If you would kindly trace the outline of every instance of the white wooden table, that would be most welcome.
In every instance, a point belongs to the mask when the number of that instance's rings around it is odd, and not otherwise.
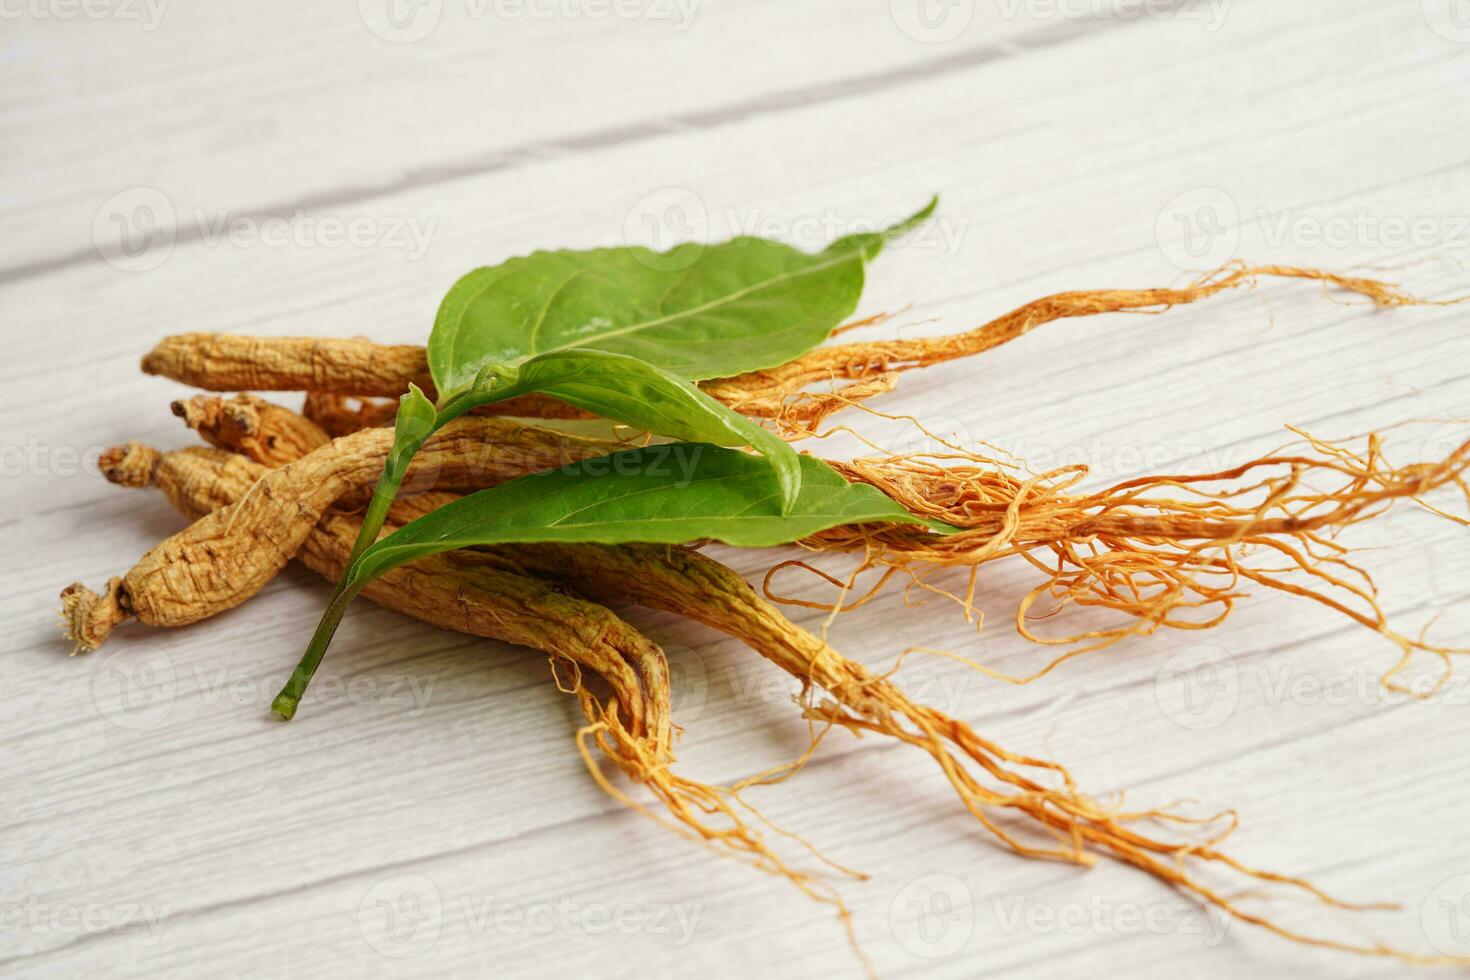
[[[92,658],[69,660],[54,617],[57,590],[78,578],[97,588],[182,523],[159,496],[108,487],[92,466],[99,449],[133,438],[167,447],[190,442],[166,408],[179,387],[138,373],[137,357],[164,333],[195,329],[422,341],[440,294],[465,269],[529,250],[753,230],[809,244],[944,195],[937,231],[875,264],[862,311],[909,309],[879,331],[960,330],[1052,290],[1177,283],[1185,266],[1241,257],[1349,270],[1383,266],[1421,295],[1446,298],[1470,287],[1469,17],[1463,0],[1247,0],[1113,7],[1098,2],[770,0],[476,3],[344,3],[7,0],[0,8],[0,321],[4,329],[3,686],[0,703],[0,971],[5,976],[855,976],[860,969],[833,917],[780,882],[679,840],[603,796],[571,745],[579,716],[537,655],[435,630],[364,604],[349,616],[328,666],[340,695],[282,726],[265,709],[319,614],[326,587],[295,566],[239,610],[173,633],[129,626]],[[1372,682],[1396,654],[1390,644],[1322,608],[1277,595],[1254,595],[1222,629],[1129,642],[1018,689],[945,661],[911,662],[900,682],[1009,748],[1064,760],[1091,790],[1153,805],[1183,796],[1243,814],[1235,852],[1357,898],[1401,901],[1403,909],[1351,918],[1289,899],[1273,906],[1284,920],[1423,950],[1470,951],[1470,785],[1464,778],[1470,707],[1466,670],[1431,704],[1386,704]],[[982,358],[915,374],[878,406],[1045,462],[1082,458],[1103,478],[1245,458],[1286,441],[1286,422],[1335,438],[1407,421],[1470,416],[1470,340],[1464,307],[1373,312],[1299,284],[1276,285],[1155,316],[1060,322]],[[753,796],[770,817],[873,878],[843,887],[864,946],[883,976],[1400,976],[1402,965],[1309,949],[1211,917],[1151,878],[1107,862],[1091,870],[1015,858],[966,817],[929,761],[904,747],[835,737],[799,777]],[[675,660],[683,772],[726,784],[796,754],[806,742],[783,676],[735,642],[670,617],[628,612]],[[1354,532],[1398,626],[1461,642],[1470,630],[1470,533],[1412,506]],[[904,609],[895,596],[839,618],[830,638],[846,654],[880,668],[912,642],[956,649],[1018,674],[1046,655],[1009,629],[1025,570],[996,567],[984,580],[985,637],[946,608]],[[1175,669],[1214,659],[1227,667],[1205,718],[1181,698]],[[1392,432],[1403,459],[1444,452],[1463,427],[1432,422]],[[725,554],[742,571],[758,575],[769,554]]]

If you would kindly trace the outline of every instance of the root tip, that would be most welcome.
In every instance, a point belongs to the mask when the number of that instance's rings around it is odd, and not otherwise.
[[[132,614],[127,608],[121,578],[114,578],[109,581],[104,595],[99,595],[79,583],[72,583],[61,592],[62,605],[61,614],[65,627],[64,636],[74,642],[73,654],[96,651],[118,625],[130,618]]]
[[[157,450],[137,442],[131,441],[124,446],[109,448],[102,453],[98,461],[99,470],[108,481],[119,485],[138,488],[151,486],[155,483],[157,468],[161,460],[161,453]]]

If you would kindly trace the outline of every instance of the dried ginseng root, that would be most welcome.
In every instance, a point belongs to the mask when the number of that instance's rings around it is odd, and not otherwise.
[[[354,398],[336,393],[308,391],[300,415],[317,426],[331,438],[336,438],[350,434],[364,428],[388,424],[394,420],[398,405],[395,400],[363,398]]]
[[[804,717],[824,725],[890,736],[925,751],[939,766],[971,815],[1007,846],[1025,857],[1056,859],[1090,867],[1104,853],[1185,890],[1237,918],[1299,943],[1416,963],[1464,963],[1452,956],[1422,956],[1390,947],[1306,933],[1277,924],[1264,912],[1245,907],[1266,883],[1307,893],[1329,907],[1348,910],[1393,908],[1382,904],[1353,904],[1333,897],[1306,880],[1246,865],[1219,848],[1237,825],[1233,811],[1202,819],[1186,818],[1167,808],[1126,812],[1082,794],[1068,770],[1056,763],[1011,752],[979,735],[965,722],[911,700],[889,678],[902,663],[877,676],[786,619],[733,570],[689,548],[657,546],[539,545],[475,549],[488,564],[558,577],[602,602],[630,602],[683,615],[739,639],[806,685]],[[1218,829],[1189,840],[1167,840],[1143,829],[1150,822]],[[1022,813],[1051,839],[1016,832],[996,819],[998,810]],[[804,756],[791,766],[750,780],[768,782],[787,778],[814,753],[825,727]],[[1217,882],[1221,870],[1238,874],[1246,888],[1237,892],[1204,879],[1202,870]]]
[[[1156,822],[1205,826],[1219,821],[1193,821],[1164,810],[1121,812],[1081,794],[1068,770],[1055,763],[1012,753],[978,735],[964,722],[912,701],[885,675],[874,675],[790,621],[763,599],[737,572],[689,548],[633,545],[617,546],[536,544],[485,548],[455,553],[462,564],[497,568],[567,583],[577,591],[605,603],[633,603],[682,615],[736,638],[805,684],[806,717],[814,722],[887,735],[921,748],[938,764],[970,813],[990,832],[1019,854],[1090,865],[1103,852],[1186,890],[1243,920],[1302,943],[1420,962],[1440,962],[1391,949],[1311,935],[1281,926],[1196,875],[1202,867],[1217,866],[1251,879],[1300,889],[1337,908],[1365,908],[1334,899],[1306,881],[1244,865],[1218,848],[1234,827],[1233,815],[1220,830],[1201,840],[1168,841],[1141,831],[1137,825]],[[1023,813],[1050,836],[1050,842],[1024,839],[995,820],[996,809]],[[760,775],[740,785],[784,779],[806,762],[822,736],[818,733],[809,752],[790,766]],[[608,792],[636,806],[598,773],[589,756],[589,769]],[[818,689],[830,697],[818,701]]]
[[[686,779],[672,772],[671,697],[667,663],[661,649],[611,611],[538,578],[492,567],[467,554],[451,552],[395,570],[372,583],[362,594],[371,601],[436,626],[539,650],[549,656],[560,689],[577,696],[589,725],[578,734],[579,747],[597,781],[615,797],[666,826],[787,879],[812,898],[834,907],[846,922],[849,913],[831,884],[787,863],[773,851],[740,811],[749,805],[731,790]],[[230,452],[199,448],[166,453],[133,442],[103,453],[101,469],[110,481],[126,487],[158,487],[178,510],[193,518],[239,501],[266,472],[262,465]],[[308,533],[295,557],[331,582],[341,574],[357,534],[359,521],[331,510]],[[613,788],[586,750],[593,743],[631,780],[647,787],[668,813],[663,817]],[[614,694],[611,702],[601,702],[583,681],[583,670],[603,678]],[[839,872],[861,878],[809,848],[814,855]],[[409,501],[409,518],[421,500]]]
[[[777,420],[793,435],[801,435],[838,409],[893,388],[899,372],[985,352],[1057,319],[1126,311],[1159,312],[1173,306],[1192,303],[1226,290],[1253,286],[1263,277],[1306,279],[1364,296],[1380,307],[1425,304],[1388,283],[1302,268],[1235,264],[1180,288],[1071,291],[1042,297],[970,331],[941,337],[842,344],[818,348],[779,367],[706,382],[700,386],[717,399],[746,415]],[[211,391],[286,390],[397,398],[412,382],[433,395],[424,348],[410,345],[384,345],[361,339],[248,337],[227,334],[193,333],[167,337],[143,358],[142,370]],[[566,419],[582,414],[548,397],[528,396],[486,407],[489,414]],[[808,385],[850,381],[835,392],[807,392]]]
[[[327,444],[331,437],[313,421],[264,399],[242,393],[230,399],[201,395],[173,402],[172,411],[211,445],[223,448],[238,447],[252,458],[273,467],[283,465]]]
[[[782,407],[808,385],[842,379],[855,380],[886,373],[901,372],[979,354],[1026,335],[1038,326],[1061,319],[1117,312],[1161,312],[1174,306],[1190,304],[1228,290],[1253,287],[1264,277],[1308,280],[1366,297],[1377,307],[1443,305],[1417,298],[1388,283],[1371,279],[1346,277],[1314,269],[1283,266],[1253,266],[1235,262],[1180,288],[1069,291],[1042,297],[971,330],[950,336],[842,344],[818,348],[782,366],[708,383],[708,392],[741,412],[760,417],[789,418]]]
[[[392,430],[366,429],[328,444],[281,468],[267,470],[236,503],[208,514],[155,547],[123,577],[113,579],[100,597],[77,582],[63,592],[64,613],[78,649],[95,650],[117,624],[132,616],[154,626],[182,626],[229,609],[253,595],[285,566],[326,511],[345,495],[375,481],[392,442]],[[498,419],[457,419],[427,442],[410,468],[406,485],[412,494],[437,487],[480,488],[531,472],[606,453],[614,444],[562,435]]]
[[[1464,650],[1432,644],[1392,630],[1378,601],[1372,577],[1333,536],[1342,530],[1380,515],[1397,500],[1412,500],[1441,487],[1457,488],[1470,508],[1470,441],[1443,459],[1398,466],[1388,463],[1380,437],[1370,435],[1362,452],[1354,452],[1295,431],[1305,440],[1307,452],[1271,454],[1213,474],[1141,476],[1089,494],[1073,491],[1088,471],[1079,465],[1037,475],[1020,475],[1015,466],[953,447],[951,452],[833,464],[849,479],[873,485],[912,512],[965,529],[945,536],[917,534],[900,526],[832,528],[802,543],[809,548],[862,554],[861,570],[884,568],[879,584],[847,609],[866,601],[898,570],[909,574],[912,587],[955,599],[972,615],[979,566],[1012,557],[1030,563],[1042,579],[1019,604],[1014,617],[1019,634],[1039,644],[1072,648],[1027,678],[997,677],[1026,683],[1072,658],[1160,628],[1205,629],[1224,621],[1249,582],[1316,601],[1383,635],[1399,647],[1402,656],[1383,678],[1392,689],[1403,689],[1396,677],[1418,651],[1443,658]],[[1068,604],[1121,614],[1117,624],[1063,635],[1041,635],[1032,626],[1033,619],[1051,619]],[[930,581],[935,571],[968,567],[968,585],[958,597]],[[775,572],[803,562],[782,562],[766,576],[768,597]],[[1436,513],[1464,525],[1470,521],[1436,508]],[[855,576],[844,583],[818,572],[846,592]]]
[[[845,608],[854,608],[878,592],[898,571],[909,575],[912,587],[955,599],[973,617],[979,566],[1007,558],[1030,563],[1044,579],[1020,602],[1014,614],[1017,631],[1033,643],[1070,649],[1022,679],[975,664],[976,669],[1011,682],[1030,682],[1074,657],[1165,628],[1198,630],[1219,624],[1232,612],[1246,582],[1319,602],[1390,639],[1402,653],[1383,679],[1393,689],[1416,651],[1443,657],[1462,651],[1396,632],[1379,606],[1371,577],[1331,535],[1376,516],[1391,503],[1445,486],[1457,486],[1470,499],[1465,473],[1470,464],[1470,443],[1443,460],[1390,467],[1378,437],[1370,437],[1363,455],[1303,435],[1312,454],[1272,454],[1215,474],[1143,476],[1091,494],[1070,492],[1088,475],[1082,466],[1023,477],[1012,464],[974,454],[955,444],[947,452],[831,463],[850,480],[872,484],[912,512],[965,529],[940,538],[897,526],[833,528],[801,543],[810,550],[860,553],[864,562],[846,583],[817,572],[843,590],[869,567],[885,569],[879,583]],[[1057,607],[1068,604],[1120,613],[1119,624],[1069,634],[1043,635],[1031,626],[1035,609],[1048,598]],[[971,570],[962,596],[933,584],[934,573],[957,567]],[[789,560],[776,565],[766,576],[766,596],[783,603],[771,584],[782,569],[811,566]],[[264,461],[248,440],[220,440],[216,443]],[[286,431],[302,423],[283,408],[271,418]],[[576,438],[534,429],[541,440],[569,439],[566,454],[577,452]],[[1284,567],[1264,567],[1250,552],[1284,559]],[[417,517],[437,502],[428,497],[411,511]],[[1332,491],[1307,490],[1331,482],[1338,484]],[[1053,619],[1055,607],[1036,618]]]

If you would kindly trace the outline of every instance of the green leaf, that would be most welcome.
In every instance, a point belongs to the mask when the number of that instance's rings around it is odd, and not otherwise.
[[[536,392],[547,394],[600,416],[656,434],[693,442],[707,442],[729,447],[751,446],[767,460],[766,479],[778,489],[783,508],[795,505],[802,478],[799,456],[789,444],[764,428],[710,397],[689,381],[630,356],[600,351],[575,349],[544,354],[511,368],[489,368],[482,371],[471,390],[451,401],[440,415],[444,420],[474,406]]]
[[[702,443],[677,443],[624,451],[572,464],[557,470],[522,477],[454,501],[413,522],[371,546],[352,571],[348,589],[357,590],[376,577],[410,560],[449,550],[511,542],[680,543],[710,539],[737,546],[766,547],[788,543],[838,525],[875,522],[919,524],[944,533],[954,528],[914,516],[871,485],[849,483],[834,469],[815,457],[801,456],[801,491],[794,507],[783,515],[763,463],[747,454]]]
[[[870,232],[857,232],[833,241],[826,251],[830,253],[848,249],[861,251],[866,261],[870,261],[878,255],[885,244],[911,230],[933,215],[940,199],[935,194],[926,206],[908,218],[888,228]]]
[[[468,387],[485,364],[515,364],[540,354],[576,347],[628,354],[695,381],[781,365],[820,344],[856,308],[864,282],[864,263],[878,253],[883,243],[933,213],[937,198],[915,215],[887,230],[847,236],[820,253],[809,254],[785,244],[744,236],[715,246],[689,242],[662,253],[639,247],[540,252],[469,272],[450,289],[439,310],[428,347],[428,364],[441,396]]]
[[[426,353],[440,399],[436,407],[415,387],[400,403],[393,446],[364,518],[345,573],[298,667],[272,705],[281,716],[291,718],[353,594],[345,586],[374,542],[414,454],[434,431],[474,406],[533,392],[548,394],[603,416],[664,436],[756,449],[765,459],[745,457],[746,489],[782,517],[798,508],[806,466],[783,441],[704,395],[688,382],[780,365],[818,345],[856,306],[863,286],[864,266],[889,241],[932,214],[937,198],[913,216],[885,230],[848,235],[814,256],[765,239],[741,238],[714,247],[689,242],[662,254],[641,248],[542,252],[471,272],[453,286],[440,308]]]

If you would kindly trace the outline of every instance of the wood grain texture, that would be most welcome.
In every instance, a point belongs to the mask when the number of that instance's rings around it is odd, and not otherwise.
[[[901,215],[940,191],[944,233],[886,253],[872,268],[862,312],[904,311],[869,335],[962,329],[1052,290],[1177,282],[1187,218],[1219,255],[1356,270],[1383,267],[1421,295],[1448,297],[1470,286],[1470,138],[1461,122],[1470,46],[1444,36],[1443,4],[1362,0],[1177,4],[1126,17],[1104,4],[978,3],[957,37],[925,43],[903,33],[904,3],[704,1],[684,31],[656,18],[475,17],[478,6],[446,0],[438,28],[413,44],[380,40],[348,5],[241,2],[167,6],[154,31],[121,17],[9,16],[0,37],[0,318],[6,335],[0,628],[8,666],[0,701],[0,972],[7,976],[513,976],[860,975],[834,919],[784,885],[671,836],[600,794],[571,746],[579,715],[536,656],[360,607],[348,618],[311,703],[289,727],[268,721],[266,707],[317,619],[326,588],[294,567],[239,610],[172,633],[129,626],[92,658],[69,660],[54,617],[57,590],[77,578],[97,587],[182,523],[160,497],[108,487],[88,464],[101,448],[133,438],[167,447],[190,441],[166,407],[184,389],[138,373],[136,360],[161,335],[186,329],[423,341],[441,293],[466,268],[537,248],[617,243],[659,218],[714,238],[749,229],[800,242]],[[1149,805],[1183,797],[1243,814],[1235,851],[1251,862],[1307,875],[1346,897],[1402,901],[1403,910],[1349,920],[1291,901],[1278,908],[1293,923],[1327,922],[1428,952],[1452,915],[1470,869],[1470,794],[1459,753],[1470,733],[1466,676],[1430,704],[1382,704],[1371,681],[1394,660],[1389,643],[1290,597],[1253,594],[1222,629],[1133,641],[1018,689],[944,661],[911,661],[899,681],[1006,747],[1064,760],[1090,790]],[[1060,322],[986,356],[913,375],[877,406],[1036,460],[1087,460],[1103,478],[1237,461],[1287,441],[1286,422],[1338,437],[1413,420],[1470,417],[1470,346],[1463,307],[1375,312],[1302,285],[1274,285],[1163,314]],[[1399,965],[1296,947],[1236,923],[1217,936],[1184,898],[1127,869],[1030,863],[992,845],[917,753],[873,740],[833,739],[797,779],[753,794],[766,815],[873,877],[842,892],[881,976],[952,977],[1400,976]],[[685,773],[726,783],[798,754],[806,742],[783,676],[736,644],[669,617],[628,613],[673,653]],[[1452,639],[1470,634],[1470,534],[1408,506],[1355,533],[1398,624]],[[829,637],[846,655],[880,667],[913,642],[963,651],[1011,673],[1035,668],[1044,653],[1013,635],[1009,613],[1031,579],[1002,565],[983,580],[984,637],[941,606],[905,610],[896,595],[838,618]],[[1237,693],[1210,726],[1181,727],[1165,666],[1227,656]],[[1464,427],[1432,422],[1393,431],[1398,457],[1441,453]],[[115,216],[136,223],[143,202],[166,235],[136,257],[119,254]],[[360,243],[334,243],[325,220],[360,223]],[[881,441],[912,439],[900,423],[864,420]],[[738,569],[758,576],[769,555],[724,552]],[[938,881],[956,903],[910,905]]]

